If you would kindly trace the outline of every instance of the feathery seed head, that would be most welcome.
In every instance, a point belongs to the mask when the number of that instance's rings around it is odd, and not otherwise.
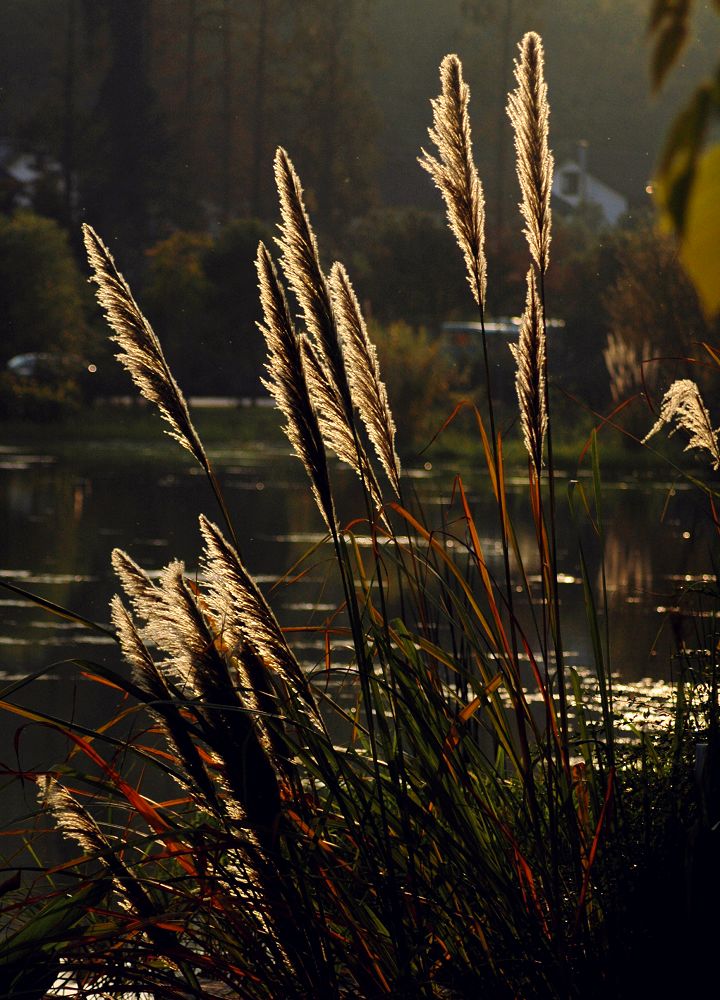
[[[306,334],[300,334],[299,340],[310,399],[316,414],[324,442],[343,461],[355,468],[358,462],[352,430],[348,425],[343,404],[334,384],[328,380],[319,350]]]
[[[352,422],[352,407],[346,373],[329,288],[320,263],[317,242],[303,199],[303,190],[298,176],[286,151],[279,147],[275,159],[275,175],[281,209],[280,237],[277,242],[281,250],[282,270],[302,309],[305,325],[322,359],[327,378],[333,385],[343,403],[348,424]]]
[[[545,360],[546,350],[545,335],[537,289],[534,269],[530,267],[527,277],[527,291],[526,306],[522,319],[518,345],[511,345],[511,350],[517,362],[516,387],[525,447],[539,478],[542,462],[544,441],[547,428],[547,417],[545,383]]]
[[[364,482],[377,509],[382,507],[382,498],[378,484],[364,449],[347,420],[346,412],[336,387],[328,378],[319,352],[311,340],[305,335],[301,335],[300,340],[304,366],[310,398],[317,417],[323,440],[341,461],[349,465]]]
[[[483,189],[473,160],[471,130],[469,116],[469,89],[462,76],[462,67],[458,57],[452,53],[443,59],[440,69],[442,93],[431,101],[433,112],[433,126],[427,130],[440,158],[435,158],[423,150],[418,162],[430,174],[441,193],[446,205],[448,221],[465,259],[468,280],[474,297],[480,308],[484,309],[486,289],[486,260],[484,246],[485,211]]]
[[[92,280],[97,286],[96,296],[114,333],[112,338],[120,347],[118,359],[130,374],[142,395],[157,406],[162,417],[169,425],[168,433],[193,455],[206,472],[209,467],[208,459],[192,422],[185,399],[170,371],[157,336],[137,305],[126,281],[117,268],[110,252],[90,226],[85,224],[82,230],[89,261],[94,273]]]
[[[286,642],[277,620],[259,588],[241,561],[237,552],[225,539],[217,526],[201,514],[199,522],[205,545],[203,560],[207,573],[207,600],[215,615],[220,619],[228,621],[230,629],[237,631],[238,641],[252,646],[266,665],[283,677],[299,675],[300,668]]]
[[[152,617],[154,610],[162,601],[161,593],[147,574],[129,555],[119,548],[115,548],[112,553],[111,558],[113,568],[127,596],[130,600],[136,613],[145,621]]]
[[[509,95],[507,111],[515,133],[516,168],[522,196],[520,207],[526,225],[525,233],[532,256],[541,275],[546,272],[549,262],[549,249],[551,241],[551,209],[550,202],[553,173],[553,157],[548,145],[549,119],[549,107],[547,99],[547,87],[544,76],[544,52],[540,36],[534,32],[528,32],[519,44],[520,55],[515,64],[516,89]]]
[[[108,847],[107,841],[96,822],[72,795],[54,778],[48,774],[38,779],[38,799],[42,807],[49,811],[64,834],[75,842],[89,855],[102,854]]]
[[[198,708],[204,719],[208,743],[217,754],[221,763],[221,772],[230,790],[252,822],[258,821],[270,826],[279,806],[277,775],[270,756],[270,743],[264,721],[257,717],[258,701],[246,673],[218,639],[211,616],[185,580],[182,563],[173,562],[161,572],[160,583],[164,598],[163,608],[148,625],[147,630],[159,647],[170,653],[170,664],[181,681],[187,681],[198,697]]]
[[[273,700],[275,691],[285,692],[285,684],[302,698],[308,713],[305,718],[317,729],[322,723],[312,691],[300,666],[287,643],[274,614],[259,588],[242,563],[237,552],[224,538],[218,527],[200,515],[200,528],[205,544],[203,560],[207,578],[205,600],[213,615],[224,623],[224,630],[234,642],[237,650],[235,660],[249,701],[272,714],[276,709]],[[259,733],[265,730],[259,715],[256,721]],[[272,743],[272,734],[266,732],[268,745]],[[276,686],[275,679],[283,682]]]
[[[712,429],[709,413],[703,402],[698,386],[692,380],[684,379],[673,383],[666,392],[662,402],[659,418],[641,443],[646,442],[665,425],[674,421],[676,425],[670,433],[673,434],[677,429],[681,429],[689,435],[689,441],[684,450],[695,448],[706,450],[711,455],[714,470],[720,469],[720,448],[718,442],[719,429]]]
[[[206,769],[184,721],[175,703],[175,699],[161,670],[148,651],[131,617],[117,595],[111,600],[111,616],[117,632],[122,653],[131,666],[134,681],[152,700],[147,706],[165,737],[170,748],[183,763],[187,776],[183,777],[182,772],[173,771],[173,778],[194,796],[201,807],[217,809],[219,804],[216,788]],[[229,814],[234,812],[231,799],[226,799],[226,804],[230,804]],[[172,670],[173,666],[166,662],[163,666]],[[154,608],[159,607],[162,602],[161,598]],[[217,761],[217,767],[221,768],[221,762]]]
[[[650,342],[646,339],[639,345],[629,342],[619,333],[613,331],[608,334],[605,348],[603,350],[603,357],[610,380],[611,397],[614,403],[618,403],[627,398],[631,392],[649,383],[654,387],[657,381],[656,371],[651,367],[648,374],[643,373],[643,358],[648,358],[651,353]]]
[[[111,619],[117,633],[122,654],[132,668],[134,681],[144,690],[157,699],[164,700],[169,698],[168,687],[141,638],[139,633],[131,617],[117,594],[111,600]]]
[[[183,614],[184,603],[178,600],[177,591],[184,575],[184,563],[174,560],[160,572],[157,585],[151,581],[145,572],[122,550],[116,548],[112,554],[113,567],[138,617],[145,622],[142,635],[171,658],[164,664],[182,684],[189,684],[195,689],[190,652],[198,640],[192,629],[188,629],[186,618]],[[128,616],[113,607],[115,624],[123,651],[135,669],[147,679],[146,673],[153,668],[146,662],[143,641]]]
[[[220,620],[226,623],[225,627],[238,648],[238,660],[244,664],[250,653],[256,666],[264,672],[269,670],[300,693],[311,710],[310,720],[313,725],[319,725],[320,716],[305,676],[289,646],[271,608],[254,580],[244,566],[237,552],[225,539],[217,526],[201,515],[200,528],[205,544],[203,559],[207,580],[206,599],[212,613]],[[269,686],[266,679],[261,685],[264,690]]]
[[[279,148],[275,160],[275,172],[281,208],[280,237],[277,242],[281,250],[281,268],[300,304],[309,337],[300,339],[302,357],[310,400],[317,415],[322,438],[341,460],[349,464],[364,481],[377,507],[382,504],[376,480],[354,426],[354,406],[345,359],[331,292],[320,264],[316,239],[304,206],[300,181],[286,152]]]
[[[147,671],[155,667],[146,662],[143,641],[146,638],[170,658],[163,665],[183,684],[198,690],[196,671],[197,660],[205,655],[209,641],[202,617],[184,579],[184,563],[174,560],[161,570],[157,585],[151,582],[145,573],[121,549],[113,551],[113,565],[136,612],[145,622],[141,639],[119,602],[112,606],[114,623],[117,629],[123,650],[147,683]]]
[[[348,275],[342,264],[335,263],[331,271],[330,284],[348,375],[352,399],[362,419],[395,494],[399,497],[400,462],[395,449],[395,426],[388,400],[386,388],[380,377],[380,370],[375,347],[370,340],[361,310]]]
[[[285,294],[280,284],[274,263],[264,244],[259,243],[256,262],[264,324],[260,326],[268,347],[267,376],[262,382],[276,402],[286,421],[285,430],[293,449],[306,468],[317,504],[329,530],[335,529],[335,517],[325,451],[316,413],[311,402],[300,341],[291,318]]]

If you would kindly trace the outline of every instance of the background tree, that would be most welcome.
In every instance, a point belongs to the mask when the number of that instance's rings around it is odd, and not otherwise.
[[[452,237],[441,216],[412,209],[378,210],[357,221],[349,230],[345,255],[349,263],[358,295],[365,304],[367,312],[382,323],[401,321],[415,327],[426,325],[436,332],[441,322],[467,310],[468,292]]]
[[[135,191],[130,208],[153,239],[162,227],[211,225],[223,217],[273,214],[268,165],[275,145],[282,143],[292,151],[325,226],[336,228],[374,203],[435,208],[434,195],[426,177],[411,165],[426,137],[429,96],[436,92],[438,62],[449,50],[460,53],[469,79],[483,79],[483,93],[471,105],[477,157],[487,191],[490,227],[514,229],[515,183],[504,109],[515,40],[527,29],[541,30],[548,54],[555,150],[559,158],[574,152],[579,139],[588,140],[590,169],[630,198],[633,209],[641,205],[665,127],[696,81],[715,61],[717,30],[713,14],[699,10],[682,53],[686,68],[670,77],[659,101],[649,99],[645,62],[636,55],[645,49],[648,0],[557,0],[552,4],[513,0],[355,0],[342,4],[329,0],[127,0],[7,0],[0,9],[0,83],[4,84],[0,136],[55,155],[67,172],[75,160],[79,207],[95,211],[119,184]],[[132,164],[125,140],[129,138],[137,155]]]
[[[264,358],[263,342],[255,324],[260,318],[256,286],[257,278],[253,262],[259,240],[271,243],[273,232],[257,220],[235,220],[214,238],[207,234],[178,231],[154,246],[148,253],[148,273],[142,301],[148,316],[161,339],[178,380],[186,392],[196,394],[257,395],[261,392],[259,380]]]
[[[365,20],[371,6],[366,0],[308,0],[295,6],[289,18],[290,42],[285,55],[288,81],[286,112],[281,118],[286,132],[280,143],[288,148],[301,171],[311,207],[320,226],[336,239],[343,224],[366,211],[374,199],[372,174],[375,166],[375,135],[377,123],[371,97],[360,69],[372,56],[372,41],[365,27]]]
[[[236,346],[240,327],[256,342],[246,298],[255,303],[254,284],[221,292],[209,269],[232,220],[258,218],[271,225],[276,215],[270,159],[277,144],[286,146],[297,163],[324,247],[348,262],[359,293],[383,320],[402,320],[436,330],[445,319],[470,317],[473,311],[444,230],[435,192],[415,160],[427,137],[429,98],[437,92],[437,65],[448,50],[460,53],[475,94],[471,107],[476,154],[486,192],[489,224],[489,313],[516,314],[522,306],[525,257],[517,223],[517,197],[505,103],[515,41],[528,28],[542,31],[548,55],[556,159],[574,155],[579,138],[589,141],[589,169],[628,197],[634,219],[647,205],[646,188],[663,132],[701,74],[715,64],[718,19],[712,10],[656,2],[658,39],[672,38],[666,11],[675,6],[686,31],[682,61],[654,105],[649,99],[645,61],[648,0],[557,0],[552,4],[516,0],[303,0],[8,0],[0,6],[0,159],[19,152],[46,174],[32,190],[0,173],[0,209],[10,213],[23,199],[70,228],[73,246],[82,217],[100,229],[142,296],[142,272],[149,264],[149,292],[162,307],[157,318],[179,345],[225,332]],[[579,220],[557,229],[553,264],[548,278],[553,314],[566,319],[568,334],[560,359],[569,378],[589,377],[588,351],[600,359],[609,328],[602,290],[618,274],[614,242],[596,226]],[[194,253],[205,285],[200,299],[214,326],[187,301],[182,312],[155,267],[175,258],[194,295],[198,290],[185,269]],[[187,360],[188,375],[209,391],[239,384],[256,386],[256,375],[231,379],[218,334],[214,353],[225,360],[201,372]],[[211,234],[206,249],[164,242],[176,231]],[[583,307],[576,292],[581,285],[597,307]],[[601,359],[592,379],[605,383]]]
[[[56,222],[28,213],[20,213],[11,218],[0,216],[0,313],[3,317],[3,332],[0,347],[0,367],[15,354],[39,351],[63,354],[82,354],[91,344],[91,334],[86,317],[90,298],[87,294],[84,281],[70,249],[66,235]]]
[[[113,245],[120,248],[126,269],[133,255],[146,246],[160,225],[168,148],[163,132],[150,79],[147,55],[147,37],[150,0],[126,0],[121,4],[106,0],[101,7],[105,21],[108,66],[100,87],[93,117],[95,126],[86,143],[82,184],[88,217]]]
[[[181,231],[177,231],[170,236],[160,241],[147,251],[147,273],[143,296],[143,306],[150,321],[160,337],[173,370],[184,391],[197,392],[202,386],[204,370],[207,366],[209,352],[204,349],[208,322],[207,311],[211,288],[204,267],[205,256],[214,243],[210,234]]]
[[[700,344],[710,338],[711,330],[703,315],[696,291],[681,266],[676,245],[668,235],[659,234],[647,223],[642,227],[626,232],[617,247],[618,275],[604,296],[609,332],[645,362],[642,379],[640,371],[635,372],[635,385],[638,390],[664,388],[676,379],[691,377],[702,382],[702,375],[691,360],[702,355]]]

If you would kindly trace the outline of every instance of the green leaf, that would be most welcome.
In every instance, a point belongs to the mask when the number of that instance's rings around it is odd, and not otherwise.
[[[30,603],[34,604],[43,609],[62,618],[87,628],[92,629],[110,637],[117,641],[117,637],[114,632],[70,610],[55,604],[14,584],[7,580],[0,580],[1,587],[24,598]]]
[[[706,314],[710,319],[720,313],[720,143],[716,143],[703,153],[697,164],[685,214],[685,225],[680,247],[680,257],[687,272],[695,286]]]
[[[657,91],[662,85],[668,74],[675,64],[688,39],[691,11],[694,0],[656,0],[651,11],[648,28],[649,34],[656,36],[651,57],[651,77],[653,90]]]
[[[661,213],[661,220],[666,228],[674,229],[677,234],[681,236],[684,230],[687,208],[697,165],[704,143],[713,104],[713,93],[710,84],[704,84],[696,89],[689,102],[676,118],[666,141],[653,185],[655,198]]]
[[[108,891],[109,883],[105,878],[95,882],[90,883],[73,894],[55,898],[33,915],[23,927],[3,943],[0,953],[0,978],[4,967],[13,966],[23,961],[37,960],[41,953],[51,954],[61,949],[68,931],[86,916],[88,909],[98,904]]]

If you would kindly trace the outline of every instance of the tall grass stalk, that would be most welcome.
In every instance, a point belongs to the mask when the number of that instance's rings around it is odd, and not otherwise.
[[[462,252],[466,265],[467,279],[479,311],[486,395],[494,469],[494,480],[504,567],[510,643],[506,661],[508,689],[515,703],[521,749],[526,775],[530,775],[532,767],[518,667],[518,646],[510,563],[508,530],[501,464],[501,445],[496,428],[494,397],[485,324],[487,277],[487,262],[485,252],[485,209],[483,188],[473,159],[469,107],[469,89],[463,78],[461,62],[456,55],[447,55],[441,64],[440,73],[442,92],[432,103],[433,125],[429,130],[429,136],[437,148],[439,159],[424,152],[419,161],[432,177],[446,204],[448,222]],[[533,814],[537,814],[532,781],[527,781]]]
[[[508,113],[515,135],[517,173],[522,197],[520,206],[525,225],[525,232],[534,267],[533,284],[538,289],[542,328],[538,333],[544,345],[547,335],[545,285],[545,276],[550,262],[551,226],[551,195],[554,161],[549,146],[549,109],[544,71],[544,52],[541,39],[535,32],[528,32],[519,45],[520,54],[515,65],[516,88],[509,96]],[[555,478],[547,353],[543,348],[536,359],[543,369],[536,377],[543,394],[543,419],[547,432],[550,547],[547,581],[550,597],[548,604],[555,654],[561,721],[565,744],[568,737],[568,726],[557,576],[557,556]],[[542,522],[542,499],[540,495],[540,518]]]

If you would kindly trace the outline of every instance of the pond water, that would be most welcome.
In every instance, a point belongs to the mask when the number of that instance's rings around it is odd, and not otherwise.
[[[119,545],[147,570],[156,571],[174,557],[184,559],[190,573],[196,568],[200,547],[197,519],[199,511],[221,521],[205,477],[189,462],[136,448],[108,449],[97,444],[66,458],[9,446],[0,451],[0,577],[100,623],[108,623],[108,601],[117,588],[110,566],[110,550]],[[677,597],[685,586],[708,579],[713,524],[700,495],[686,484],[606,477],[603,494],[612,666],[630,702],[637,698],[638,712],[661,710],[668,702],[667,682],[673,675],[672,651],[678,638],[697,646],[692,620],[684,616]],[[218,452],[214,459],[239,536],[245,562],[268,594],[282,626],[321,625],[336,605],[337,592],[330,561],[319,551],[302,580],[275,586],[297,559],[322,537],[322,526],[299,463],[282,451],[255,450]],[[43,670],[42,678],[12,695],[16,702],[62,717],[79,718],[93,726],[117,697],[61,662],[73,656],[119,666],[113,641],[46,613],[6,591],[0,591],[0,697],[25,676]],[[562,624],[568,663],[591,670],[594,659],[586,621],[575,533],[567,516],[567,478],[558,478]],[[24,767],[43,767],[57,751],[58,739],[52,733],[3,714],[0,763],[11,771],[20,756]],[[470,468],[462,471],[490,569],[500,571],[495,512],[487,479]],[[429,521],[451,500],[454,468],[425,464],[409,472]],[[508,479],[509,509],[531,579],[538,571],[537,556],[533,562],[534,537],[523,479]],[[323,634],[307,632],[292,635],[299,658],[311,668],[323,663]],[[359,511],[352,474],[339,471],[339,509],[348,520]],[[598,583],[597,546],[587,525],[581,532],[591,558],[591,577]]]

